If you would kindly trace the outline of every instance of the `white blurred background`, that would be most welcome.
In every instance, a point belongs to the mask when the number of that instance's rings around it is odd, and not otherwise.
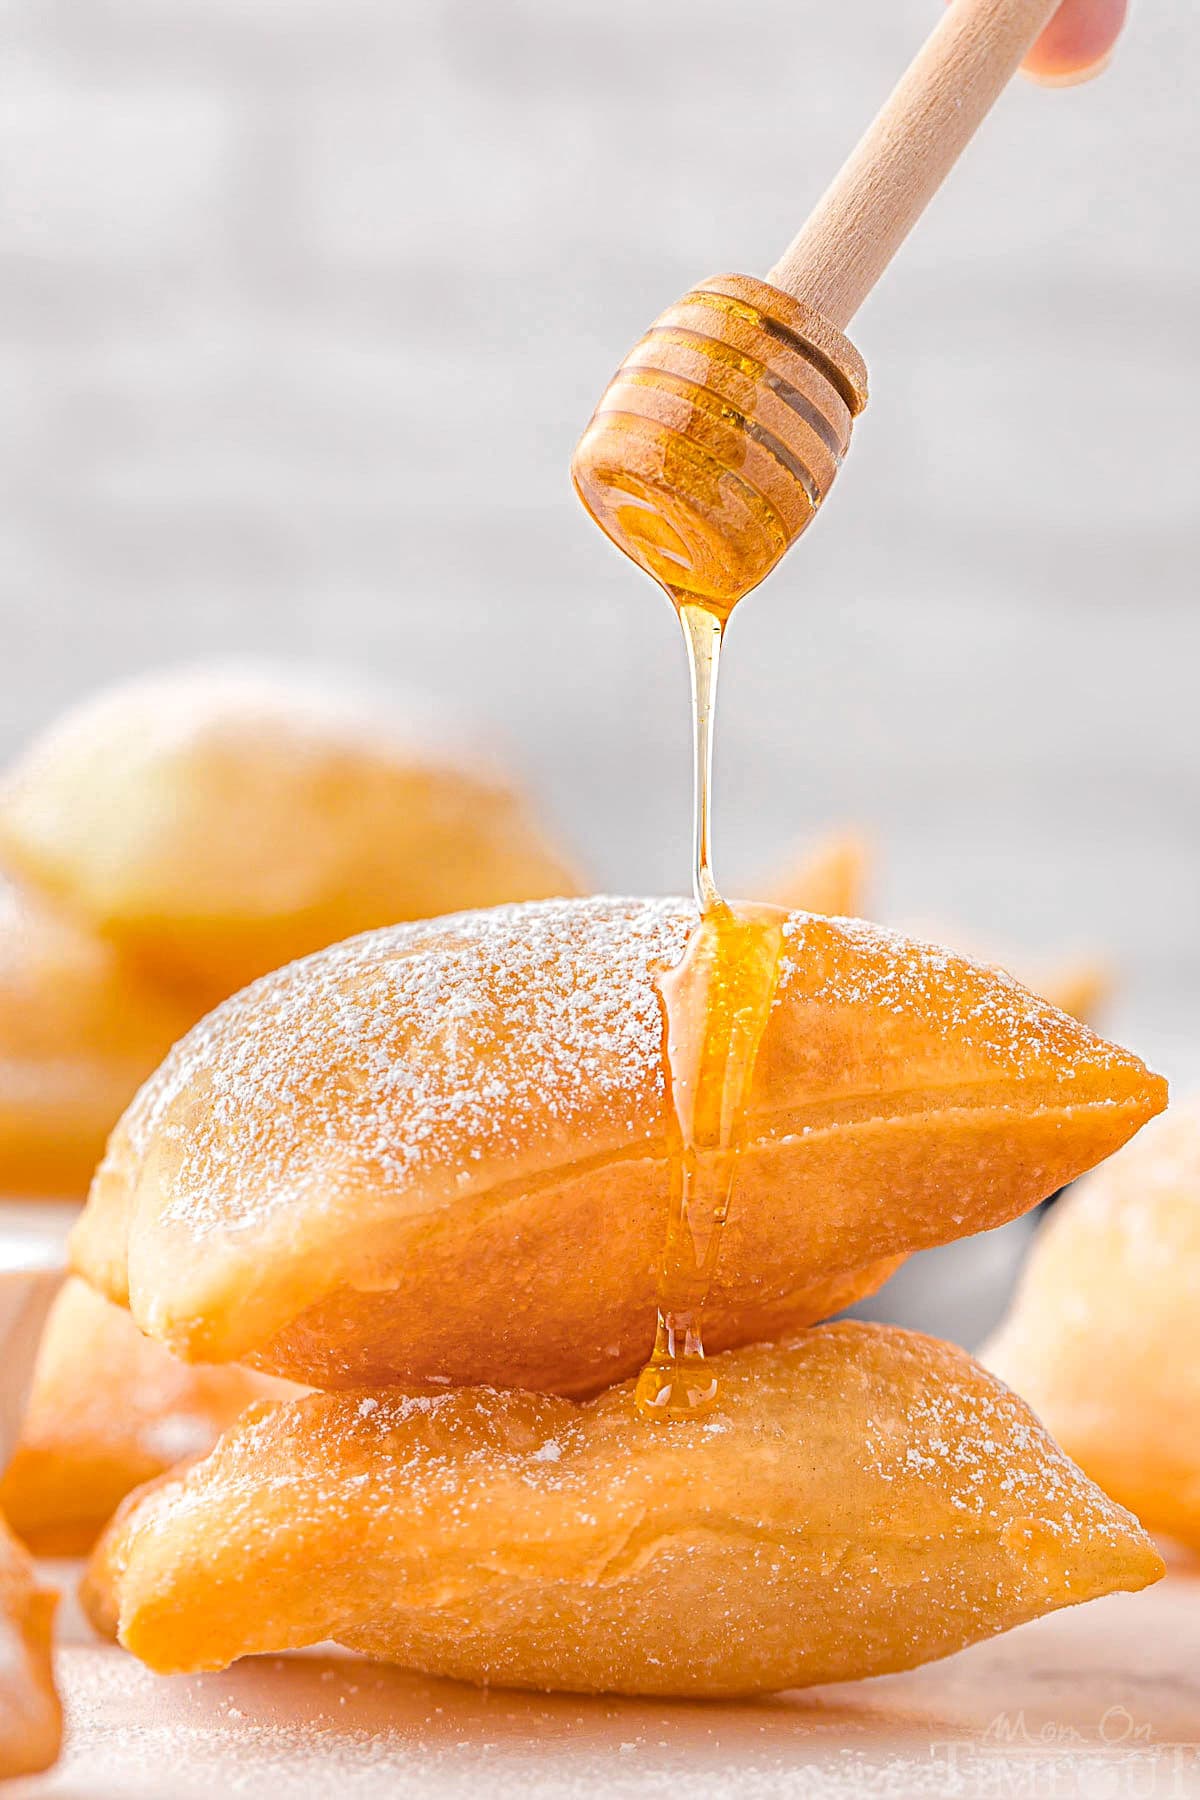
[[[663,890],[687,879],[683,657],[666,606],[584,519],[567,482],[569,451],[614,364],[659,309],[705,274],[768,267],[936,15],[940,0],[757,0],[505,0],[8,0],[0,6],[0,578],[3,582],[0,751],[6,753],[67,700],[116,675],[166,662],[247,652],[353,667],[438,692],[495,723],[603,888]],[[1142,1],[1110,74],[1070,93],[1014,88],[856,326],[874,394],[828,514],[736,622],[721,726],[717,869],[735,890],[805,834],[852,822],[877,840],[887,916],[961,920],[975,940],[1043,952],[1093,944],[1111,956],[1121,984],[1108,1026],[1175,1074],[1199,1070],[1200,759],[1197,462],[1191,426],[1199,403],[1196,88],[1200,12]]]

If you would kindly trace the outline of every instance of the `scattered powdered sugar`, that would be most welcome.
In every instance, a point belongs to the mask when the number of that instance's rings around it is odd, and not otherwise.
[[[822,998],[834,1004],[863,1006],[900,1017],[923,1018],[937,1025],[961,1049],[975,1049],[995,1066],[1034,1065],[1049,1062],[1076,1063],[1083,1052],[1094,1067],[1133,1063],[1134,1059],[1026,989],[1007,971],[992,964],[983,964],[938,944],[908,937],[899,931],[857,919],[826,920],[795,913],[785,930],[785,953],[781,964],[779,992],[786,995],[789,982],[803,976],[805,962],[835,933],[838,968],[827,981]],[[1069,1066],[1058,1073],[1069,1077]]]
[[[129,1138],[139,1158],[161,1133],[175,1144],[179,1160],[173,1195],[192,1225],[256,1218],[272,1200],[285,1204],[310,1187],[370,1166],[374,1179],[403,1189],[438,1171],[471,1177],[471,1164],[505,1152],[533,1159],[570,1143],[579,1119],[592,1116],[616,1143],[627,1136],[631,1114],[654,1110],[662,1089],[660,1016],[650,968],[681,955],[692,918],[681,902],[590,901],[505,907],[367,933],[268,976],[220,1007],[182,1041],[127,1115]],[[187,1108],[186,1125],[174,1108],[188,1094],[204,1097],[203,1109]]]
[[[72,1721],[62,1768],[43,1783],[47,1794],[163,1793],[167,1770],[172,1799],[311,1800],[315,1792],[349,1800],[390,1800],[409,1792],[428,1800],[463,1800],[480,1792],[542,1800],[678,1800],[682,1792],[729,1800],[1010,1800],[1020,1795],[1069,1800],[1192,1793],[1196,1785],[1196,1670],[1200,1631],[1191,1588],[1182,1581],[1066,1613],[913,1674],[762,1702],[695,1705],[483,1690],[340,1657],[249,1658],[220,1675],[160,1679],[110,1647],[67,1645],[59,1661]]]
[[[324,1206],[352,1189],[406,1194],[420,1206],[495,1180],[498,1161],[512,1178],[586,1155],[625,1149],[657,1132],[663,1088],[661,1020],[653,970],[679,961],[696,913],[685,901],[596,898],[501,907],[367,933],[267,976],[217,1009],[182,1041],[127,1114],[127,1135],[136,1159],[167,1142],[165,1212],[197,1233],[258,1222],[270,1209],[315,1196]],[[1140,1066],[1003,975],[864,923],[795,915],[788,922],[776,1003],[868,1014],[880,1089],[935,1078],[948,1068],[959,1082],[1029,1072],[1069,1082],[1079,1064]]]
[[[324,1612],[304,1594],[303,1630],[427,1667],[503,1677],[527,1664],[521,1640],[551,1590],[573,1624],[553,1647],[533,1629],[535,1680],[568,1681],[581,1656],[591,1682],[647,1680],[679,1659],[679,1592],[688,1598],[688,1678],[752,1664],[747,1646],[761,1637],[770,1682],[828,1678],[829,1667],[877,1668],[890,1633],[906,1655],[933,1656],[1072,1600],[1152,1578],[1154,1555],[1138,1525],[1065,1459],[1022,1402],[953,1347],[894,1328],[843,1322],[713,1358],[721,1383],[716,1416],[681,1422],[668,1433],[633,1413],[630,1383],[581,1404],[517,1391],[462,1390],[432,1397],[383,1391],[368,1413],[359,1394],[314,1394],[240,1421],[206,1462],[148,1494],[118,1528],[117,1563],[131,1568],[150,1540],[163,1595],[201,1542],[215,1583],[257,1593],[267,1633],[232,1631],[225,1648],[269,1650],[291,1640],[285,1600],[271,1585],[304,1546],[341,1545],[351,1529],[358,1549],[353,1619],[338,1589]]]

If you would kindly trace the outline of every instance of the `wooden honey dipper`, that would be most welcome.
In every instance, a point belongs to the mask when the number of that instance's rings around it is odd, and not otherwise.
[[[801,230],[765,279],[724,275],[702,283],[659,317],[621,365],[576,449],[571,472],[582,502],[608,536],[680,602],[692,600],[720,618],[764,578],[815,517],[848,448],[853,420],[867,402],[867,368],[843,332],[1058,6],[1058,0],[954,0]]]

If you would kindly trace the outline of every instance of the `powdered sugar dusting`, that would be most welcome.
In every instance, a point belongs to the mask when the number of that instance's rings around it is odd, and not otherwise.
[[[129,1138],[139,1158],[161,1132],[179,1156],[175,1193],[192,1226],[203,1229],[205,1196],[216,1196],[221,1224],[261,1215],[264,1204],[285,1204],[316,1181],[326,1188],[370,1165],[374,1179],[401,1189],[437,1174],[468,1186],[472,1162],[508,1151],[519,1165],[568,1145],[579,1118],[588,1115],[615,1144],[627,1137],[631,1118],[662,1094],[660,1017],[650,971],[655,963],[680,956],[691,920],[682,904],[591,901],[504,907],[365,934],[269,976],[226,1003],[185,1038],[127,1115]],[[182,1124],[172,1108],[189,1088],[204,1095],[205,1107]],[[253,1179],[242,1184],[241,1154],[246,1143],[256,1146]]]
[[[663,1089],[661,1020],[652,971],[680,958],[696,913],[683,900],[592,899],[502,907],[368,933],[267,976],[219,1008],[185,1038],[131,1108],[124,1127],[136,1161],[155,1147],[167,1218],[186,1219],[190,1230],[237,1229],[303,1197],[331,1204],[340,1189],[365,1186],[423,1207],[474,1187],[480,1165],[502,1161],[512,1177],[579,1157],[628,1148],[658,1132]],[[1093,1072],[1140,1065],[996,972],[860,922],[795,915],[788,922],[776,1005],[855,1011],[879,1088],[943,1079],[948,1067],[957,1081],[1032,1075],[1070,1084],[1083,1063]],[[828,1078],[863,1080],[862,1066]]]
[[[64,1646],[59,1663],[73,1721],[62,1768],[45,1792],[157,1794],[170,1769],[172,1799],[311,1800],[314,1792],[351,1800],[391,1800],[411,1792],[426,1800],[464,1800],[481,1792],[530,1800],[680,1800],[681,1793],[717,1795],[724,1800],[1034,1800],[1197,1795],[1200,1789],[1196,1720],[1200,1696],[1200,1625],[1193,1584],[1179,1576],[1137,1597],[1119,1596],[1061,1614],[909,1675],[758,1703],[688,1705],[476,1689],[342,1656],[250,1657],[221,1675],[160,1681],[128,1655],[93,1644]]]
[[[826,984],[829,1003],[853,1004],[898,1016],[936,1018],[960,1049],[975,1049],[996,1068],[1020,1063],[1031,1069],[1038,1063],[1074,1064],[1084,1051],[1091,1066],[1103,1068],[1134,1062],[1128,1053],[1106,1042],[1085,1026],[1027,990],[1005,969],[975,961],[944,946],[905,936],[902,932],[857,919],[822,920],[796,913],[785,931],[785,953],[778,992],[783,997],[825,936],[824,927],[834,927],[840,971]]]
[[[118,1525],[109,1552],[124,1621],[170,1606],[175,1644],[193,1608],[206,1620],[205,1652],[221,1659],[296,1642],[293,1625],[400,1663],[475,1680],[648,1693],[755,1691],[872,1672],[940,1655],[1054,1607],[1154,1579],[1160,1565],[1142,1529],[1065,1460],[1022,1402],[953,1347],[886,1327],[841,1323],[713,1358],[720,1385],[715,1415],[662,1425],[635,1415],[629,1383],[581,1404],[523,1392],[465,1388],[439,1396],[400,1393],[316,1395],[243,1417],[204,1463],[147,1495]],[[357,1547],[352,1595],[339,1579],[347,1536]],[[190,1564],[203,1544],[206,1580],[197,1583]],[[293,1571],[303,1561],[316,1574],[297,1588]]]

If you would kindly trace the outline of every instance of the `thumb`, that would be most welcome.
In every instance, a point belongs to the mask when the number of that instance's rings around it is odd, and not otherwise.
[[[1085,80],[1101,72],[1111,57],[1112,49],[1125,21],[1128,0],[1064,0],[1025,61],[1024,71],[1037,81],[1050,85],[1066,85]]]

